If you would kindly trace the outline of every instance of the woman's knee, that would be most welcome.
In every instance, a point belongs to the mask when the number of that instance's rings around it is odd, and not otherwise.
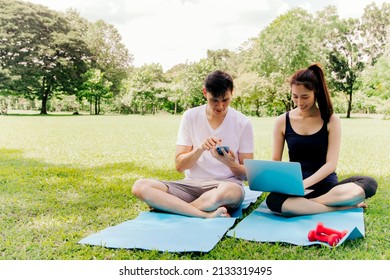
[[[378,185],[377,181],[374,178],[366,176],[362,176],[356,183],[358,185],[363,188],[363,189],[365,193],[365,197],[367,198],[371,197],[376,194],[376,192]]]
[[[338,184],[340,184],[353,183],[362,188],[364,192],[365,198],[367,198],[371,197],[376,194],[376,192],[378,185],[377,181],[373,178],[368,176],[354,176],[343,180]]]
[[[273,212],[281,214],[282,210],[282,206],[285,201],[286,201],[287,197],[287,196],[281,194],[273,193],[269,193],[265,201],[268,208]]]

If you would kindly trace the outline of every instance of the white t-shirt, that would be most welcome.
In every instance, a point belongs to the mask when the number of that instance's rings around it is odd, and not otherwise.
[[[212,136],[222,140],[221,145],[229,146],[232,151],[237,155],[237,153],[253,153],[254,149],[253,128],[251,123],[246,116],[232,108],[228,106],[228,111],[221,125],[215,130],[211,127],[207,119],[206,111],[207,105],[203,105],[187,110],[184,114],[181,121],[176,145],[199,147],[207,137]],[[185,179],[212,179],[223,180],[229,178],[234,181],[241,182],[226,165],[220,162],[212,156],[210,151],[205,151],[193,167],[185,171]]]

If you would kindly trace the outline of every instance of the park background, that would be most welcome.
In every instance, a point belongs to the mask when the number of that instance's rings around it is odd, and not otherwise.
[[[235,51],[226,49],[208,50],[206,57],[195,62],[182,63],[165,70],[157,63],[133,66],[133,56],[121,41],[121,37],[115,26],[102,20],[91,22],[84,18],[75,10],[60,12],[29,2],[0,0],[0,107],[2,115],[0,119],[0,199],[1,259],[384,259],[389,260],[389,162],[390,148],[389,99],[390,3],[367,5],[361,18],[340,18],[334,5],[312,14],[302,8],[292,8],[276,18],[255,37],[250,38]],[[139,178],[177,179],[183,176],[174,170],[174,147],[181,114],[184,110],[205,103],[201,91],[204,75],[218,68],[233,74],[236,86],[232,106],[250,117],[255,129],[256,158],[269,159],[271,154],[271,132],[275,116],[292,108],[291,96],[286,80],[296,69],[306,67],[313,62],[320,62],[324,67],[332,94],[336,113],[341,117],[343,126],[342,149],[338,170],[341,179],[356,174],[374,176],[379,182],[378,194],[368,201],[369,207],[365,212],[366,238],[349,242],[338,249],[249,242],[226,237],[209,253],[173,254],[155,251],[117,250],[77,245],[81,238],[105,228],[136,217],[141,211],[148,211],[147,206],[131,196],[131,185]],[[249,213],[264,199],[265,195],[244,214]]]
[[[133,65],[134,57],[123,42],[122,37],[115,25],[100,19],[92,22],[81,16],[77,10],[69,9],[63,12],[53,10],[41,5],[12,0],[1,0],[0,27],[0,107],[2,114],[15,110],[31,110],[46,114],[50,112],[60,112],[100,114],[154,114],[161,112],[177,114],[204,102],[201,90],[204,78],[212,70],[219,69],[229,72],[235,80],[233,107],[246,114],[257,116],[275,116],[292,108],[290,92],[286,80],[296,69],[305,68],[316,61],[324,67],[333,98],[336,112],[344,114],[349,118],[352,113],[371,113],[389,115],[389,78],[390,42],[389,37],[390,3],[384,1],[380,6],[373,2],[365,7],[360,18],[343,18],[339,16],[336,6],[327,6],[313,14],[298,6],[290,9],[275,18],[254,36],[246,39],[236,50],[224,49],[208,49],[203,58],[193,62],[183,62],[166,69],[159,63],[149,63],[137,67]],[[224,10],[225,6],[217,7],[210,4],[210,8],[219,9],[206,12],[205,17]],[[197,8],[191,1],[184,1],[183,7],[187,6]],[[160,35],[154,43],[157,52],[161,39]],[[199,27],[206,35],[208,29],[199,23]],[[179,29],[178,38],[188,34]],[[256,18],[256,14],[250,14],[251,19]],[[259,25],[263,21],[259,14]]]

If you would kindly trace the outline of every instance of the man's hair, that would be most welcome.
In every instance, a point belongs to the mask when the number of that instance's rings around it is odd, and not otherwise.
[[[215,98],[222,98],[224,97],[227,90],[233,91],[234,86],[232,77],[228,74],[222,71],[218,70],[216,70],[208,75],[205,80],[204,84],[206,91],[210,93]]]

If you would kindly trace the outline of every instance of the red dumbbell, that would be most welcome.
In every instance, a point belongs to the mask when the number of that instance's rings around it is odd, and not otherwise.
[[[309,241],[320,241],[328,243],[330,246],[334,246],[338,243],[340,239],[338,235],[336,234],[327,235],[319,234],[315,231],[317,230],[310,230],[308,234],[308,237]]]
[[[333,234],[337,234],[339,238],[340,239],[341,239],[349,232],[346,230],[342,231],[338,231],[334,229],[328,228],[323,225],[324,224],[320,222],[317,224],[316,231],[318,235],[323,234],[329,235]]]

